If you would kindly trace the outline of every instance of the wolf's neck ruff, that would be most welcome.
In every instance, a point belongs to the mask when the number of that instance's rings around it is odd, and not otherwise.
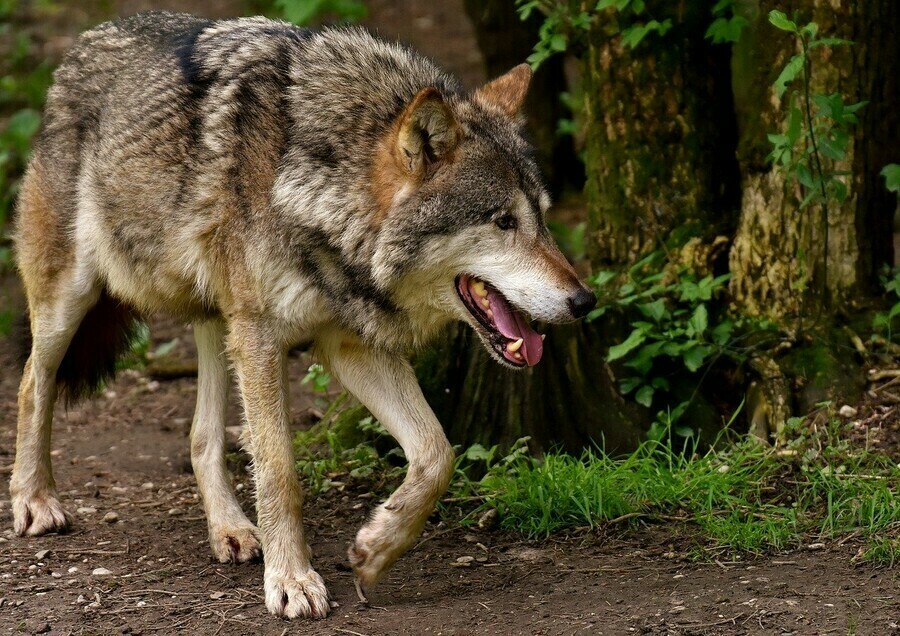
[[[491,334],[491,341],[497,352],[514,365],[523,366],[534,366],[541,360],[543,349],[543,336],[532,329],[527,319],[496,289],[488,283],[470,275],[461,275],[457,282],[457,289],[461,299],[467,308]]]

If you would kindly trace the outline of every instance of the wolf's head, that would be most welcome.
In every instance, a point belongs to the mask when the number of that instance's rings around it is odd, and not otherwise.
[[[584,317],[596,303],[595,296],[579,279],[550,236],[544,217],[550,203],[530,148],[522,135],[522,119],[519,114],[531,76],[531,69],[524,63],[465,97],[443,95],[435,88],[424,88],[415,95],[380,142],[373,164],[373,188],[378,207],[376,219],[380,236],[375,262],[377,278],[391,281],[396,302],[410,312],[439,310],[445,317],[463,320],[472,326],[491,354],[500,362],[516,369],[538,363],[543,351],[543,338],[530,327],[531,319],[558,323]]]

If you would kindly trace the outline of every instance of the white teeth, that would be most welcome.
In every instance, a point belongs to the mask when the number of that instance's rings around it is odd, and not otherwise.
[[[475,281],[470,284],[471,290],[478,296],[482,298],[486,298],[488,294],[485,285],[482,281]]]
[[[513,354],[514,358],[518,360],[522,360],[523,359],[522,354],[517,352]]]
[[[486,309],[489,309],[491,305],[490,306],[490,302],[487,298],[483,298],[481,301],[482,306]]]
[[[508,343],[506,348],[508,352],[513,353],[517,352],[521,347],[523,343],[523,339],[521,338],[513,342]]]
[[[494,316],[494,314],[492,310],[488,309],[486,312],[487,317],[492,320],[493,320]]]
[[[541,340],[544,341],[546,337],[546,334],[541,334]]]

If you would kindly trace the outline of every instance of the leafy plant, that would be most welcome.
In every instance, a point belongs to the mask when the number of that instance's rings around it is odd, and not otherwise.
[[[819,205],[822,239],[818,239],[826,248],[822,250],[823,265],[821,286],[823,299],[827,305],[828,235],[828,211],[830,201],[844,202],[848,196],[847,171],[838,167],[845,160],[853,126],[859,122],[856,113],[866,105],[866,101],[846,105],[840,93],[822,94],[811,94],[810,86],[812,71],[811,52],[818,48],[851,45],[851,41],[830,37],[818,37],[818,25],[812,21],[801,27],[782,12],[774,10],[769,13],[769,22],[778,29],[794,35],[799,50],[784,66],[774,83],[777,95],[780,99],[799,78],[799,88],[790,95],[787,120],[784,131],[767,135],[773,147],[768,159],[799,184],[804,194],[799,209],[803,210],[815,204]],[[801,292],[805,291],[808,274],[801,272],[796,286]]]
[[[284,19],[301,26],[307,25],[321,17],[329,17],[341,22],[357,22],[365,18],[367,14],[367,8],[363,0],[274,0],[274,5],[280,12]]]
[[[719,0],[713,8],[712,12],[714,20],[705,33],[705,37],[716,44],[725,43],[733,43],[738,41],[743,30],[749,23],[746,18],[734,12],[734,0]]]
[[[701,453],[696,445],[687,454],[672,448],[671,432],[661,440],[648,440],[626,457],[614,457],[599,449],[587,450],[580,457],[552,452],[539,459],[526,454],[481,479],[478,488],[485,505],[499,510],[502,526],[538,539],[563,530],[584,529],[641,518],[668,523],[693,523],[714,545],[742,552],[777,550],[843,535],[858,534],[865,540],[863,558],[889,563],[897,558],[896,520],[900,514],[900,468],[886,457],[848,442],[844,425],[831,417],[824,424],[798,419],[790,426],[791,441],[786,448],[769,449],[746,437]]]
[[[538,31],[539,39],[527,61],[535,68],[554,55],[569,49],[572,43],[588,36],[603,19],[610,19],[608,32],[621,38],[622,45],[633,50],[652,32],[663,36],[673,26],[670,19],[659,21],[654,19],[644,20],[647,5],[644,0],[599,0],[594,5],[576,0],[516,0],[520,18],[526,21],[536,10],[546,16]]]
[[[873,319],[872,327],[874,332],[879,333],[884,333],[888,342],[893,341],[894,323],[897,316],[900,316],[900,269],[896,269],[891,272],[885,272],[881,278],[882,286],[894,302],[889,311],[876,313]]]
[[[735,321],[718,313],[714,307],[714,300],[723,293],[730,274],[698,276],[687,266],[665,268],[665,254],[657,250],[637,262],[621,276],[612,271],[601,271],[589,280],[604,300],[587,318],[592,321],[614,308],[629,317],[632,330],[626,339],[610,347],[607,361],[618,361],[631,373],[619,381],[619,388],[624,395],[633,394],[636,402],[648,408],[657,402],[656,397],[670,390],[669,374],[686,372],[695,374],[716,355],[724,354],[739,359],[742,354],[736,349],[729,347],[735,328]],[[663,412],[662,419],[677,420],[686,408],[687,403],[678,403],[673,410]]]
[[[881,170],[880,175],[884,177],[886,186],[887,189],[892,192],[900,192],[900,164],[891,163],[887,165]]]

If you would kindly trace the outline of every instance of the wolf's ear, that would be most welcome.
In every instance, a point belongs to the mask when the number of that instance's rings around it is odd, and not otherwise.
[[[517,116],[524,102],[532,76],[531,66],[524,63],[515,67],[503,75],[491,81],[475,91],[474,96],[475,100],[488,107],[496,109],[511,117]]]
[[[448,156],[455,148],[459,139],[459,126],[452,112],[438,90],[430,86],[419,91],[406,107],[400,117],[396,143],[396,158],[407,175],[421,178],[428,174],[429,169]]]

